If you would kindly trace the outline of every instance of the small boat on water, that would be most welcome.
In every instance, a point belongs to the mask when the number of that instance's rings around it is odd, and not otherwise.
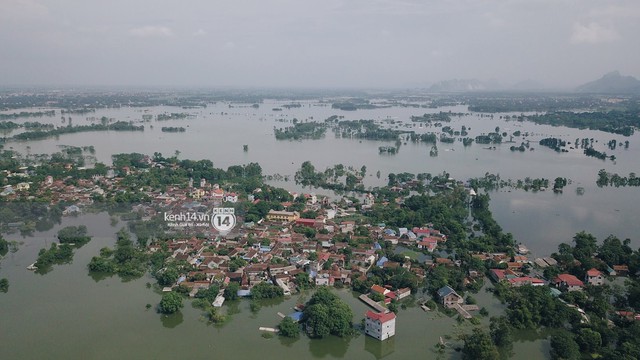
[[[32,264],[27,267],[28,270],[32,270],[33,271],[37,270],[37,266],[36,268],[35,263]]]

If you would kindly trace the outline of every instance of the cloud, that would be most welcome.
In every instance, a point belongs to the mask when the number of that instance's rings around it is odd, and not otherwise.
[[[192,36],[198,37],[199,36],[203,36],[207,34],[205,30],[201,29],[199,29],[193,33],[192,32]]]
[[[612,5],[600,8],[593,9],[589,12],[589,16],[596,18],[618,19],[623,18],[640,18],[640,8],[635,3],[631,6],[626,6]]]
[[[175,36],[173,32],[170,28],[163,26],[144,26],[130,29],[129,32],[132,36],[144,38],[149,37],[170,37]]]
[[[573,27],[573,32],[571,36],[570,41],[575,44],[594,44],[612,42],[618,40],[620,37],[615,29],[605,27],[595,22],[590,22],[589,24],[585,25],[576,22]]]
[[[4,21],[20,22],[26,20],[38,20],[46,17],[49,15],[49,11],[47,7],[34,0],[2,0],[0,3],[0,19]]]

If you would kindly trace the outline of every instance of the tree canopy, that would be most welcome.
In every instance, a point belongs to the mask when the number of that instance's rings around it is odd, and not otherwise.
[[[490,336],[486,332],[479,328],[475,328],[472,334],[467,336],[464,341],[464,346],[462,351],[464,360],[499,360],[499,353]]]
[[[302,321],[307,332],[311,337],[322,338],[330,334],[343,337],[352,333],[352,326],[353,312],[349,306],[336,295],[331,292],[325,287],[320,287],[317,291],[306,304],[303,314]]]
[[[290,317],[287,316],[282,320],[278,326],[280,336],[281,335],[287,337],[294,338],[298,338],[299,336],[299,325],[293,321]]]
[[[167,314],[171,314],[176,312],[183,307],[182,296],[175,292],[168,292],[163,295],[158,309],[160,313]]]

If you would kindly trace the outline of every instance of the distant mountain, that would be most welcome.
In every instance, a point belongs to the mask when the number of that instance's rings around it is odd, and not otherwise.
[[[601,79],[599,79],[582,85],[576,88],[576,92],[587,93],[606,93],[610,94],[633,93],[640,93],[640,80],[637,79],[631,76],[622,76],[617,70],[604,75]]]
[[[432,85],[429,89],[429,91],[434,92],[461,92],[478,91],[495,90],[500,88],[500,85],[495,81],[491,81],[485,82],[475,79],[455,79],[449,80],[441,81]]]

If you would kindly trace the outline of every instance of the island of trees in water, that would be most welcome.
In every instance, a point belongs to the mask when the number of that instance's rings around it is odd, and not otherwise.
[[[636,128],[640,127],[640,114],[636,111],[620,111],[598,112],[573,112],[563,111],[543,114],[529,115],[525,116],[524,120],[533,122],[537,124],[543,124],[557,126],[564,126],[581,129],[586,129],[597,130],[627,136],[632,136]]]
[[[640,177],[637,177],[634,172],[629,173],[628,176],[622,176],[617,173],[610,173],[603,169],[601,169],[598,174],[598,178],[596,181],[597,186],[600,187],[610,186],[617,187],[627,187],[625,186],[635,187],[640,186]]]
[[[38,140],[58,136],[66,134],[95,131],[144,131],[144,125],[134,125],[130,122],[119,121],[107,125],[101,124],[84,125],[60,127],[49,130],[42,130],[30,131],[14,135],[12,139],[21,140]]]
[[[163,132],[184,132],[187,130],[183,127],[162,127],[161,130]]]

